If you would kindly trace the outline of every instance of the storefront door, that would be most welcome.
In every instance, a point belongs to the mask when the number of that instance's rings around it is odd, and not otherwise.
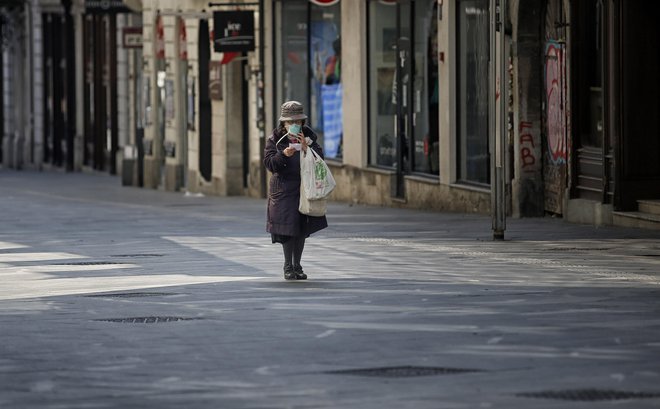
[[[438,141],[439,137],[438,122],[437,10],[437,2],[433,0],[404,0],[395,2],[371,1],[369,11],[369,38],[370,88],[370,155],[370,165],[392,169],[395,173],[391,191],[392,197],[405,198],[404,176],[408,174],[438,177]]]

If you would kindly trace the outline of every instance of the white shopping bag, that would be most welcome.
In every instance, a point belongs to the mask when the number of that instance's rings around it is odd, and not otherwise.
[[[299,205],[299,212],[306,215],[319,217],[325,215],[327,210],[327,202],[325,199],[309,200],[306,197],[304,190],[301,185]]]
[[[336,187],[336,183],[325,161],[312,149],[308,148],[308,152],[300,151],[301,181],[301,197],[304,190],[306,200],[313,201],[323,199],[327,197]]]

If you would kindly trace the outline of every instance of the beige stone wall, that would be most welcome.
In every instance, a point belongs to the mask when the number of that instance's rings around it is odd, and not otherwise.
[[[392,183],[394,183],[394,172],[372,169],[362,169],[348,165],[341,166],[329,164],[334,177],[337,183],[337,187],[330,196],[330,200],[359,204],[430,210],[475,213],[488,213],[490,208],[490,194],[488,190],[456,185],[448,185],[426,178],[410,176],[405,178],[406,200],[393,199],[390,194]]]
[[[222,66],[223,99],[212,101],[212,181],[205,181],[199,174],[199,107],[198,48],[199,19],[208,17],[209,29],[213,30],[212,8],[208,8],[208,1],[192,0],[145,0],[143,4],[144,74],[151,82],[151,125],[145,128],[145,138],[152,141],[154,154],[144,160],[149,170],[145,172],[145,186],[156,187],[164,180],[164,189],[173,190],[184,189],[194,192],[219,195],[237,195],[246,194],[259,195],[261,190],[261,136],[256,125],[256,76],[250,75],[259,68],[258,51],[248,54],[248,132],[250,173],[248,177],[248,190],[243,189],[243,143],[242,61],[236,60]],[[158,134],[159,89],[156,82],[156,63],[154,57],[155,21],[158,14],[162,16],[165,36],[166,80],[172,82],[174,90],[173,100],[174,116],[165,119],[165,143],[174,143],[176,147],[175,156],[164,158],[164,175],[160,175],[158,163],[162,158],[158,157],[161,147]],[[187,64],[187,77],[195,81],[195,129],[188,130],[185,109],[187,90],[180,79],[184,75],[179,56],[179,18],[183,19],[186,26],[188,59]],[[222,55],[211,51],[211,61],[221,61]],[[255,23],[258,38],[258,12],[255,12]],[[184,175],[187,182],[184,187]]]
[[[370,168],[367,161],[368,145],[367,113],[368,53],[366,40],[367,2],[343,1],[342,6],[342,47],[344,60],[354,63],[342,65],[342,79],[344,86],[344,157],[341,163],[329,163],[339,185],[330,199],[352,203],[435,210],[488,213],[490,205],[490,195],[488,190],[456,185],[455,100],[455,2],[444,2],[443,18],[439,23],[439,51],[444,54],[444,61],[440,61],[440,144],[440,178],[406,176],[405,181],[406,199],[400,200],[391,198],[391,187],[394,180],[393,172]],[[187,169],[181,169],[180,175],[187,174],[189,191],[218,195],[241,195],[260,196],[262,175],[264,171],[261,161],[264,138],[268,137],[277,117],[278,106],[274,106],[273,49],[275,41],[271,24],[273,16],[272,2],[265,1],[265,41],[264,46],[265,66],[264,80],[265,134],[261,135],[256,123],[258,111],[256,92],[258,84],[255,74],[259,67],[258,52],[250,53],[247,60],[248,90],[247,98],[249,147],[248,152],[249,173],[246,190],[243,186],[243,140],[241,74],[242,62],[236,61],[223,66],[223,100],[212,102],[213,123],[212,132],[213,173],[211,181],[203,181],[198,172],[199,140],[197,129],[188,131]],[[209,4],[196,0],[169,1],[165,0],[146,0],[144,20],[145,30],[145,42],[152,37],[156,9],[180,10],[184,13],[201,13]],[[195,77],[196,96],[199,95],[197,43],[199,15],[185,19],[188,41],[188,61],[189,77]],[[171,43],[165,53],[176,55],[176,17],[170,17],[166,23],[166,37]],[[145,45],[145,57],[148,61],[144,69],[146,73],[153,73],[153,47]],[[181,161],[178,157],[167,159],[168,163],[180,165]],[[168,133],[168,138],[176,132],[176,124],[172,124]],[[167,177],[177,179],[177,172],[170,170]],[[156,165],[149,165],[149,172],[157,173]],[[219,60],[220,54],[212,53],[212,60]],[[196,100],[195,114],[199,116],[199,106]],[[255,15],[258,41],[258,15]],[[209,13],[209,26],[214,27]],[[149,133],[153,136],[154,122]],[[177,75],[172,66],[171,75]],[[155,93],[155,77],[152,88]]]

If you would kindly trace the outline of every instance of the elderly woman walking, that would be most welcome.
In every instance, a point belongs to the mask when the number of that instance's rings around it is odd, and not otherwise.
[[[308,276],[302,271],[301,260],[306,238],[311,234],[327,227],[327,221],[325,216],[315,217],[302,214],[298,211],[299,204],[301,180],[300,167],[300,151],[306,152],[309,146],[322,157],[323,153],[317,142],[317,137],[313,130],[304,123],[307,117],[304,113],[303,105],[296,101],[287,101],[281,107],[281,115],[279,119],[279,124],[267,140],[264,153],[264,165],[272,174],[269,187],[267,214],[267,231],[271,233],[272,243],[282,243],[284,258],[284,279],[289,280],[304,280]]]

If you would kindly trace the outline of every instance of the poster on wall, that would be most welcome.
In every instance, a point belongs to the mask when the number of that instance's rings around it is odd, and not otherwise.
[[[174,81],[168,78],[165,82],[165,105],[166,119],[169,121],[174,120],[175,116],[174,107]]]
[[[342,88],[340,83],[335,84],[321,85],[323,123],[323,130],[324,134],[323,141],[323,147],[326,158],[335,158],[341,155],[342,125]]]
[[[255,47],[254,20],[254,11],[243,10],[241,11],[217,11],[213,13],[214,25],[214,34],[213,43],[215,52],[243,52],[254,51]]]
[[[143,102],[142,121],[143,127],[146,128],[152,124],[151,115],[152,108],[151,104],[150,81],[146,80],[142,88],[143,92],[142,97]]]
[[[187,129],[195,131],[195,77],[189,77],[187,83]]]
[[[209,96],[211,100],[216,100],[220,101],[223,99],[222,92],[222,63],[219,61],[209,61]]]

